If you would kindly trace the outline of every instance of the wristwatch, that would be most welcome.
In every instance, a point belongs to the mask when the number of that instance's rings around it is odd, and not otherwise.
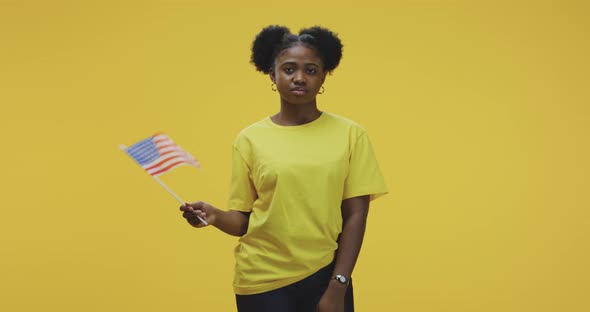
[[[336,274],[338,275],[333,276],[334,279],[341,284],[346,285],[348,285],[350,282],[349,278],[348,278],[345,276],[340,274]]]

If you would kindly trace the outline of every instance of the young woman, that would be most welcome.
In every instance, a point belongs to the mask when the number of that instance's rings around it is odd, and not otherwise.
[[[271,89],[280,95],[280,111],[253,124],[240,132],[233,144],[232,173],[227,210],[221,210],[205,202],[195,202],[182,206],[183,215],[191,225],[199,228],[205,226],[197,216],[226,233],[241,237],[235,251],[236,260],[234,286],[238,312],[271,312],[354,311],[351,277],[362,243],[370,200],[388,192],[365,130],[353,121],[318,109],[315,96],[324,92],[323,84],[326,78],[339,64],[342,54],[342,43],[334,33],[324,28],[316,27],[301,30],[298,35],[290,33],[288,27],[270,26],[263,29],[253,41],[251,60],[257,70],[269,75],[272,82]]]

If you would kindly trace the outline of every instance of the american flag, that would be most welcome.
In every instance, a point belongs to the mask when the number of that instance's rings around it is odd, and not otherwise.
[[[158,176],[178,166],[185,164],[194,166],[200,168],[199,162],[192,156],[171,140],[166,134],[158,133],[127,148],[126,152],[152,176]]]

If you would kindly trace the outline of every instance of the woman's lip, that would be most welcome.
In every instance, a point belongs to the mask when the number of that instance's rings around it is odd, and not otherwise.
[[[295,88],[290,90],[293,91],[291,92],[298,94],[303,94],[307,92],[307,89],[303,88]]]
[[[304,95],[308,92],[306,90],[302,89],[294,89],[290,91],[294,93],[292,94],[299,95]]]

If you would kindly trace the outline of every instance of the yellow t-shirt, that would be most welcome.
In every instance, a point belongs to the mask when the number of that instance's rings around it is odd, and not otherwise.
[[[232,171],[228,204],[229,209],[251,213],[247,233],[241,237],[235,251],[236,264],[234,282],[235,294],[255,294],[279,288],[301,280],[333,261],[338,244],[337,239],[342,227],[341,203],[343,199],[364,195],[371,195],[371,200],[388,192],[367,134],[361,126],[345,118],[324,111],[319,118],[307,124],[296,126],[279,126],[268,117],[244,129],[238,136],[233,144]]]

